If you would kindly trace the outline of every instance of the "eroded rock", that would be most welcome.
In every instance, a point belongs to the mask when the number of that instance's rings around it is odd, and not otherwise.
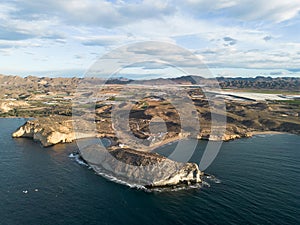
[[[163,187],[201,183],[201,177],[203,174],[195,163],[183,163],[174,161],[155,153],[148,153],[126,148],[111,148],[107,149],[100,145],[92,145],[80,150],[80,154],[85,161],[92,167],[95,172],[101,175],[106,174],[110,175],[126,183],[144,186],[148,188]]]
[[[87,124],[86,127],[87,127],[86,132],[78,133],[75,134],[73,127],[73,119],[67,119],[64,117],[54,116],[56,117],[41,118],[34,120],[27,121],[27,122],[15,131],[12,135],[12,137],[16,138],[20,137],[31,138],[34,140],[39,141],[45,147],[51,146],[60,143],[69,143],[79,138],[95,137],[95,133],[90,130],[88,130],[89,126]]]

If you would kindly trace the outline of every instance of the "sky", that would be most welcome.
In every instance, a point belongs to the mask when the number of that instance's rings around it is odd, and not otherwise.
[[[100,58],[112,51],[126,45],[132,45],[146,41],[153,41],[165,43],[167,47],[155,51],[148,46],[143,49],[148,51],[135,51],[136,54],[147,54],[154,58],[158,54],[169,54],[170,64],[174,63],[181,68],[185,68],[194,64],[179,57],[171,57],[178,54],[169,46],[174,45],[187,50],[199,58],[214,76],[237,77],[253,77],[258,75],[271,76],[291,76],[300,77],[300,0],[181,0],[136,0],[132,1],[112,0],[33,0],[29,1],[19,0],[0,0],[0,74],[51,76],[82,76]],[[123,70],[122,75],[140,73],[153,74],[155,62],[149,70],[149,61],[144,64],[139,63],[135,69],[129,68]],[[162,70],[161,66],[156,72]]]

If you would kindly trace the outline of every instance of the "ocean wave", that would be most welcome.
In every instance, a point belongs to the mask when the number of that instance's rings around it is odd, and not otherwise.
[[[202,181],[202,185],[208,187],[212,186],[208,183],[209,182],[204,181]]]
[[[80,156],[78,153],[71,153],[69,156],[69,158],[74,158],[75,160],[78,164],[83,165],[89,168],[91,168]]]
[[[203,181],[204,179],[207,183],[212,182],[216,184],[220,184],[221,182],[221,180],[217,178],[213,175],[206,175],[203,177]]]
[[[129,183],[106,173],[97,171],[97,173],[96,174],[101,176],[112,182],[124,185],[134,189],[143,190],[145,191],[150,190],[148,189],[144,186],[142,185]]]
[[[198,184],[191,185],[185,186],[187,185],[182,186],[172,187],[156,188],[147,189],[148,192],[175,192],[184,190],[197,189],[201,189],[206,184],[202,183],[198,183]]]
[[[264,138],[272,135],[273,134],[258,134],[254,136],[256,136],[256,137],[260,138]]]

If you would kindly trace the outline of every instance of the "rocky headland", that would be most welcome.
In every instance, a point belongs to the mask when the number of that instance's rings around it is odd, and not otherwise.
[[[201,183],[201,177],[203,174],[195,163],[182,163],[174,161],[155,153],[134,150],[127,147],[119,147],[120,143],[113,141],[111,137],[106,136],[111,139],[112,146],[105,148],[100,145],[90,145],[86,147],[79,148],[79,153],[82,158],[97,174],[111,176],[128,184],[142,186],[146,188],[169,187],[173,188],[178,186],[196,184]],[[45,148],[59,143],[67,143],[79,139],[94,137],[107,137],[104,135],[96,135],[90,127],[89,121],[84,122],[70,118],[66,118],[59,116],[52,116],[54,117],[42,118],[28,121],[13,133],[12,137],[17,138],[21,137],[30,138],[41,143]],[[84,132],[78,132],[74,131],[73,123],[79,123]]]
[[[292,88],[289,95],[275,94],[274,100],[257,100],[253,97],[249,98],[237,96],[231,93],[227,95],[214,92],[204,93],[198,85],[193,86],[193,77],[189,76],[171,79],[163,79],[135,82],[131,80],[109,80],[108,84],[104,87],[100,80],[91,78],[87,79],[71,78],[42,78],[32,77],[22,78],[15,76],[0,76],[1,95],[0,106],[0,117],[34,117],[11,134],[15,138],[22,137],[31,138],[46,147],[60,143],[65,143],[84,138],[108,138],[112,144],[105,150],[96,145],[79,149],[81,157],[99,174],[107,174],[123,181],[149,187],[170,186],[201,183],[201,173],[196,164],[175,162],[160,155],[152,153],[154,149],[171,142],[187,138],[215,141],[228,141],[240,138],[246,138],[261,132],[287,132],[300,135],[300,103],[295,93],[299,88],[298,80]],[[270,79],[256,78],[243,81],[248,88],[268,88],[267,92],[273,92],[272,87],[277,92],[282,87],[286,87],[285,81],[295,81],[295,79]],[[220,79],[220,84],[227,88],[242,83],[237,79]],[[164,96],[175,96],[173,100],[179,99],[179,105],[175,105]],[[190,102],[194,107],[193,111],[184,102]],[[206,94],[209,94],[210,102],[208,102]],[[143,93],[142,97],[134,93]],[[101,84],[97,90],[97,83]],[[187,97],[181,94],[188,93]],[[98,93],[92,93],[96,89]],[[199,127],[195,122],[199,121]],[[155,84],[165,84],[160,86]]]
[[[31,138],[36,141],[40,142],[44,147],[48,147],[60,143],[69,143],[79,138],[84,138],[95,137],[95,135],[92,131],[88,129],[89,126],[85,126],[87,129],[85,131],[75,134],[73,127],[73,123],[76,122],[70,118],[66,118],[61,116],[51,116],[47,118],[42,118],[28,121],[23,125],[16,130],[12,135],[12,137],[17,138],[22,137],[27,138]],[[76,121],[79,122],[83,121]]]
[[[188,185],[201,184],[203,173],[195,163],[182,163],[171,160],[158,154],[151,152],[156,148],[169,142],[179,140],[189,135],[177,135],[173,132],[158,144],[150,145],[135,145],[134,149],[124,145],[116,136],[112,135],[113,129],[105,129],[110,126],[104,121],[102,122],[104,129],[97,129],[88,121],[76,120],[75,118],[62,116],[51,116],[46,118],[39,118],[28,121],[16,130],[11,136],[15,138],[21,137],[30,138],[41,143],[45,147],[61,143],[66,143],[85,138],[97,137],[100,138],[109,138],[111,143],[109,147],[105,148],[99,145],[90,145],[86,147],[79,147],[79,153],[82,158],[97,174],[101,175],[110,176],[127,184],[142,186],[146,188],[160,188],[165,187],[172,188],[184,185]],[[244,137],[250,137],[254,134],[273,131],[290,131],[294,133],[300,132],[299,125],[287,126],[283,124],[266,123],[271,126],[264,126],[265,129],[254,129],[253,127],[241,128],[228,124],[226,132],[223,136],[215,136],[209,135],[210,129],[202,129],[197,138],[206,140],[219,141],[221,140],[226,141]],[[73,127],[80,127],[80,132]],[[139,129],[138,134],[142,137]]]
[[[132,149],[126,148],[113,147],[107,149],[100,145],[93,145],[80,149],[80,156],[100,175],[104,174],[118,179],[131,185],[137,185],[149,188],[175,187],[185,185],[197,184],[201,183],[201,178],[203,174],[195,163],[182,163],[174,161],[155,153],[150,153],[138,151]]]

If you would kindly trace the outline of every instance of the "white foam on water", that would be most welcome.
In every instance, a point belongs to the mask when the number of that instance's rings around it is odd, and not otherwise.
[[[213,175],[206,175],[203,177],[205,181],[202,182],[210,186],[211,181],[212,182],[216,184],[220,184],[221,182],[221,180],[217,178]]]
[[[89,168],[91,167],[87,164],[87,163],[83,161],[78,153],[72,153],[68,156],[71,158],[74,158],[77,163],[81,165],[83,165]]]
[[[208,182],[204,181],[202,181],[203,186],[211,187],[210,186],[210,184]]]
[[[97,172],[97,175],[99,175],[113,182],[127,186],[131,188],[135,188],[135,189],[147,191],[148,189],[142,185],[129,183],[125,181],[119,179],[111,175],[101,172]]]
[[[210,179],[209,177],[209,180],[217,184],[222,183],[220,182],[222,181],[217,178],[213,176],[212,175]]]
[[[268,134],[259,134],[254,136],[257,136],[255,137],[264,138],[266,137],[271,134],[266,135]]]
[[[69,156],[69,158],[75,158],[76,154],[77,153],[71,153]]]
[[[185,190],[196,189],[200,189],[205,186],[204,183],[197,183],[199,184],[190,185],[186,186],[186,185],[174,187],[155,188],[149,189],[147,190],[150,192],[175,192]]]

